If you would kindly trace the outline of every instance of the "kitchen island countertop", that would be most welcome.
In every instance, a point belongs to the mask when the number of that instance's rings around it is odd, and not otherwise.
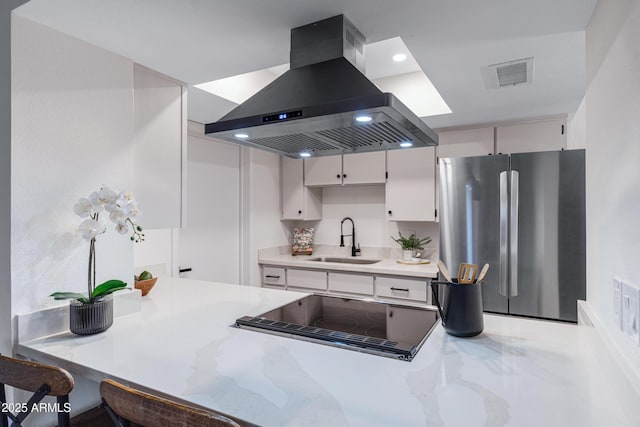
[[[599,343],[592,328],[561,323],[485,314],[485,331],[475,338],[450,337],[439,324],[411,363],[308,342],[230,327],[239,316],[258,314],[307,295],[302,293],[161,277],[151,293],[142,299],[142,311],[116,318],[113,327],[100,335],[78,337],[68,332],[18,344],[15,352],[27,357],[61,366],[73,372],[97,381],[109,377],[228,414],[257,424],[269,426],[484,426],[628,426],[616,399],[616,387],[609,382],[606,367],[600,366],[590,350]]]

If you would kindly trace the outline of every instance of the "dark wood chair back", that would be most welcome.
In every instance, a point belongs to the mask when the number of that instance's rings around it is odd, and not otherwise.
[[[0,401],[6,403],[5,385],[34,393],[29,402],[21,402],[22,407],[17,416],[7,411],[0,412],[0,427],[7,427],[10,418],[15,426],[19,426],[39,402],[46,396],[55,396],[57,400],[58,422],[59,426],[70,426],[70,421],[68,396],[74,386],[74,379],[66,370],[56,367],[17,359],[0,355]]]
[[[126,427],[132,423],[147,427],[164,426],[189,427],[193,426],[204,427],[241,427],[238,423],[217,412],[199,409],[137,390],[123,385],[115,381],[107,379],[100,383],[100,393],[104,404],[116,425]]]

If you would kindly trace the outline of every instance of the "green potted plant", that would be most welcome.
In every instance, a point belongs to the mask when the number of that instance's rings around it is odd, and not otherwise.
[[[410,261],[414,256],[416,251],[424,249],[424,245],[430,243],[432,239],[428,236],[423,238],[418,238],[414,232],[408,237],[403,236],[400,231],[398,238],[391,237],[394,241],[400,245],[403,250],[403,260]]]
[[[136,202],[130,193],[124,192],[117,193],[107,187],[102,187],[99,191],[93,192],[86,198],[81,198],[73,207],[74,212],[84,219],[79,226],[79,231],[84,239],[90,241],[89,252],[87,293],[69,292],[56,292],[50,295],[57,300],[70,299],[70,331],[80,335],[88,335],[101,332],[109,328],[113,322],[113,302],[110,296],[113,292],[126,288],[127,283],[120,280],[108,280],[96,286],[96,237],[106,232],[105,215],[115,224],[115,229],[119,234],[130,235],[130,240],[136,242],[144,240],[144,235],[137,221],[141,214]]]
[[[150,291],[156,283],[158,278],[153,276],[150,272],[145,270],[139,275],[134,275],[134,288],[141,290],[141,296],[146,296]]]

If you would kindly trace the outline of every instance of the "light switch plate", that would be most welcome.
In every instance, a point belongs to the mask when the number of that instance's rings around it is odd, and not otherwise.
[[[639,317],[640,297],[640,290],[626,282],[621,282],[622,298],[622,316],[623,332],[631,338],[635,343],[640,345],[640,321]]]
[[[614,324],[619,330],[623,330],[622,321],[622,284],[620,279],[614,276],[613,281],[613,296],[612,319]]]

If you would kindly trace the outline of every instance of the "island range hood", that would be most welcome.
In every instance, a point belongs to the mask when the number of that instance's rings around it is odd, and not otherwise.
[[[427,125],[392,94],[382,92],[364,74],[364,37],[342,14],[327,19],[293,29],[291,31],[290,70],[278,78],[216,122],[205,125],[205,134],[215,138],[274,152],[291,157],[331,155],[345,153],[386,150],[410,146],[416,147],[437,145],[438,137]]]

